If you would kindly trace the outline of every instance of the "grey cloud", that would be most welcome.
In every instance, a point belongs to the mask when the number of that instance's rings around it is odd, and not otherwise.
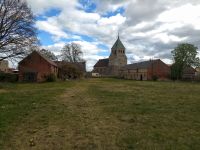
[[[107,12],[108,11],[113,11],[120,7],[125,6],[128,2],[129,4],[130,0],[93,0],[97,5],[97,12],[100,12],[98,13],[103,14]]]
[[[187,39],[181,42],[185,42],[193,44],[198,47],[200,48],[200,37],[199,39],[200,35],[199,37],[200,33],[200,30],[195,30],[193,26],[189,25],[187,25],[181,28],[177,29],[176,29],[168,33],[175,35],[179,37],[187,37]]]
[[[153,2],[149,0],[137,0],[135,3],[134,1],[129,4],[126,10],[126,14],[128,17],[128,24],[130,25],[134,25],[140,22],[145,21],[149,21],[156,18],[159,14],[167,9],[166,5],[163,5],[161,1],[157,0],[154,0]]]

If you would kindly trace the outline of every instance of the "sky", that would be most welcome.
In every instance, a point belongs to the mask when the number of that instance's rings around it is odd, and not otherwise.
[[[64,44],[73,42],[81,45],[83,56],[87,63],[87,69],[92,71],[93,65],[98,61],[96,60],[109,57],[110,50],[117,38],[118,33],[119,31],[120,38],[126,48],[126,52],[128,59],[128,63],[132,63],[140,61],[159,58],[167,63],[172,63],[171,51],[180,43],[184,43],[185,42],[193,44],[199,48],[200,46],[200,0],[27,0],[36,18],[36,26],[38,30],[38,37],[41,43],[41,47],[49,50],[59,55]]]

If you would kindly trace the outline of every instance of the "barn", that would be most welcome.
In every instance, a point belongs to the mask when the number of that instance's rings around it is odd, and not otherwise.
[[[18,68],[19,70],[19,81],[34,82],[41,82],[46,80],[46,77],[52,74],[54,74],[56,77],[58,73],[58,68],[57,64],[47,58],[41,54],[37,51],[33,51],[31,54],[26,57],[21,61],[20,60]]]
[[[118,76],[125,79],[140,80],[151,80],[155,78],[160,79],[168,79],[170,76],[170,67],[162,61],[159,59],[155,60],[152,60],[135,63],[127,65],[120,70],[120,75]]]

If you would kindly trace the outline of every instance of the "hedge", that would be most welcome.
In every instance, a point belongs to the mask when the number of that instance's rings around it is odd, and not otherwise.
[[[17,82],[18,80],[18,74],[4,73],[0,73],[0,82]]]

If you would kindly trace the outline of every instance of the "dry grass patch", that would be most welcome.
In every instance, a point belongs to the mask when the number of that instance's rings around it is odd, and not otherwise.
[[[5,93],[9,92],[8,91],[4,89],[0,89],[0,94]]]

